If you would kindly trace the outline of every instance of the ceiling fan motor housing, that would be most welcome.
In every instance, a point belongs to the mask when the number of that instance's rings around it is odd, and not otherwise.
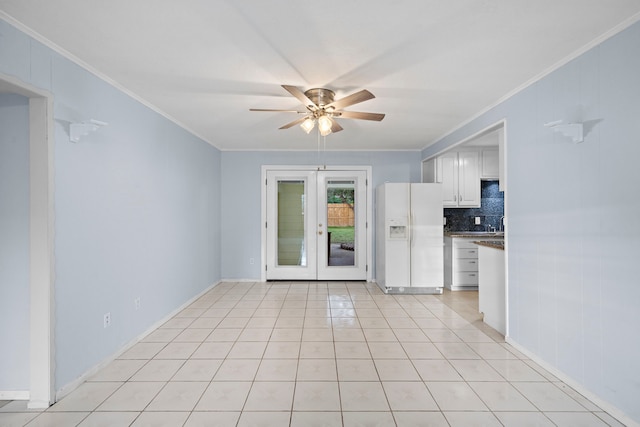
[[[305,96],[307,96],[310,100],[314,102],[316,106],[321,107],[330,104],[334,101],[335,96],[335,92],[331,90],[324,88],[313,88],[304,92]]]

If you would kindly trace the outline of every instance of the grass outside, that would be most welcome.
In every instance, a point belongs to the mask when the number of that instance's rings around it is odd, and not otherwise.
[[[331,234],[331,243],[353,243],[354,241],[355,227],[328,227],[328,230]]]

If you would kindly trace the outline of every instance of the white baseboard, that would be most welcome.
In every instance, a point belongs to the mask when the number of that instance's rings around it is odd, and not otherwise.
[[[640,423],[632,419],[621,410],[610,403],[605,401],[587,389],[582,385],[561,371],[549,364],[538,356],[532,353],[524,347],[520,345],[510,337],[506,337],[505,341],[510,345],[546,370],[553,375],[601,408],[604,411],[628,427],[640,427]]]
[[[27,390],[23,391],[0,391],[0,400],[29,400],[30,398],[30,392]]]
[[[39,409],[45,410],[51,406],[50,402],[47,400],[36,400],[30,399],[27,404],[27,409],[34,410],[41,410]]]
[[[56,401],[58,401],[78,387],[88,379],[121,355],[169,320],[185,308],[190,305],[202,296],[224,281],[220,280],[199,293],[155,323],[144,332],[127,343],[117,351],[110,356],[103,360],[86,371],[81,376],[57,390],[56,395]]]

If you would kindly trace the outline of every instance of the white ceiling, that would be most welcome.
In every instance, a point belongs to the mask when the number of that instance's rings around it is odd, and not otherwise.
[[[297,109],[302,105],[279,86],[286,83],[304,90],[313,87],[327,87],[336,91],[336,99],[366,87],[377,98],[345,109],[349,110],[387,113],[382,122],[339,119],[344,131],[326,137],[327,149],[422,149],[509,94],[563,62],[595,41],[637,20],[640,0],[285,0],[0,0],[0,9],[11,22],[20,23],[72,55],[93,70],[222,150],[285,149],[316,149],[317,135],[307,135],[298,127],[278,131],[278,127],[299,117],[291,113],[249,112],[249,108]]]

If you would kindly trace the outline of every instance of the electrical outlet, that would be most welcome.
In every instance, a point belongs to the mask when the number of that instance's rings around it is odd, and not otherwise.
[[[254,258],[250,258],[249,261],[250,265],[253,265],[255,261]]]
[[[111,324],[111,316],[109,311],[108,313],[104,314],[103,323],[104,321],[104,328],[106,328],[110,326]]]
[[[136,298],[135,298],[134,302],[135,306],[135,310],[139,310],[141,306],[141,302],[140,297]]]
[[[481,225],[481,217],[477,216],[475,218],[475,225]]]

